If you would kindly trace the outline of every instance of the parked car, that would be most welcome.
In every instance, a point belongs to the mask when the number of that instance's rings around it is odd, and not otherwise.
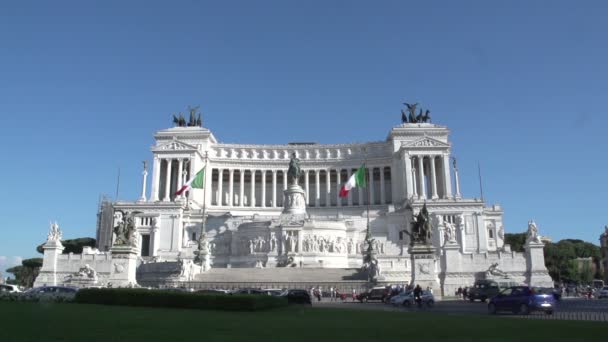
[[[384,303],[386,296],[387,298],[387,289],[384,287],[375,287],[370,290],[363,292],[358,295],[357,294],[357,298],[360,302],[377,301],[383,301]]]
[[[10,293],[17,292],[21,292],[21,291],[17,285],[5,284],[0,284],[0,292],[6,292]]]
[[[230,294],[230,291],[226,290],[216,289],[204,289],[196,291],[197,293],[206,294],[212,294],[219,295],[226,294]]]
[[[27,297],[36,297],[42,299],[52,297],[61,297],[70,299],[74,298],[78,290],[78,288],[63,286],[43,286],[30,289],[21,294]]]
[[[597,296],[599,299],[608,298],[608,286],[605,286],[597,292]]]
[[[244,289],[238,289],[234,291],[232,291],[232,294],[250,294],[261,295],[266,294],[265,292],[259,289],[246,288]]]
[[[299,289],[290,289],[282,293],[282,296],[286,296],[289,304],[312,304],[312,301],[309,293],[307,290]]]
[[[556,307],[556,301],[552,293],[524,286],[516,286],[504,290],[497,295],[491,298],[488,305],[488,311],[490,314],[494,314],[499,311],[508,311],[513,313],[526,315],[533,311],[543,311],[549,315],[553,313]]]
[[[285,293],[286,291],[282,289],[276,289],[271,288],[267,289],[262,289],[261,291],[268,295],[273,296],[279,296]]]

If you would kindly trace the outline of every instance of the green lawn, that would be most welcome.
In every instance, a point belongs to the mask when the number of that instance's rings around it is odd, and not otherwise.
[[[605,341],[608,324],[591,322],[525,320],[516,318],[464,315],[452,315],[427,313],[385,312],[381,311],[299,307],[292,307],[262,312],[232,312],[176,309],[141,308],[77,304],[51,304],[0,302],[0,341],[87,341],[165,341],[169,342],[182,341],[307,341],[311,342],[330,341],[496,341]]]

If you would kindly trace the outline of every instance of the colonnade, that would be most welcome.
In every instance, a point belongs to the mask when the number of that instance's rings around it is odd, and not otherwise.
[[[406,189],[406,194],[408,198],[431,199],[447,199],[452,197],[451,181],[449,163],[449,154],[433,155],[410,155],[404,152],[403,157],[405,165]]]
[[[241,207],[282,207],[283,192],[287,187],[287,169],[257,169],[213,168],[211,178],[211,206]],[[353,189],[346,198],[339,197],[340,188],[356,170],[356,168],[305,169],[299,184],[306,192],[307,205],[311,207],[334,207],[373,204],[386,204],[391,202],[391,168],[387,166],[371,166],[366,169],[369,182],[369,202],[366,189]]]

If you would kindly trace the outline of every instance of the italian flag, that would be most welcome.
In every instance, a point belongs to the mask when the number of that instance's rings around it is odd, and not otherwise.
[[[187,191],[193,188],[197,188],[200,189],[204,187],[205,167],[203,167],[200,171],[196,173],[194,177],[187,181],[175,194],[175,196],[178,196]]]
[[[363,164],[348,180],[345,184],[341,187],[339,195],[341,197],[346,197],[351,189],[356,187],[361,188],[366,186],[365,171],[365,165]]]

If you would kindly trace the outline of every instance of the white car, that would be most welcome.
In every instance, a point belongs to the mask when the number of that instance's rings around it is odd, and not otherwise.
[[[604,298],[608,298],[608,286],[606,286],[604,287],[598,291],[597,296],[600,299]]]
[[[6,292],[10,293],[17,292],[21,292],[21,290],[16,285],[4,284],[0,284],[0,292]]]
[[[399,305],[403,305],[403,304],[406,300],[408,298],[412,295],[412,291],[404,291],[400,293],[399,294],[392,297],[389,299],[390,304],[397,306]]]
[[[395,305],[402,305],[406,307],[414,306],[416,304],[413,290],[408,292],[403,292],[397,296],[391,298],[391,302]],[[433,294],[429,291],[423,290],[421,294],[421,304],[430,307],[432,307],[435,303]],[[393,301],[394,298],[394,302]]]

